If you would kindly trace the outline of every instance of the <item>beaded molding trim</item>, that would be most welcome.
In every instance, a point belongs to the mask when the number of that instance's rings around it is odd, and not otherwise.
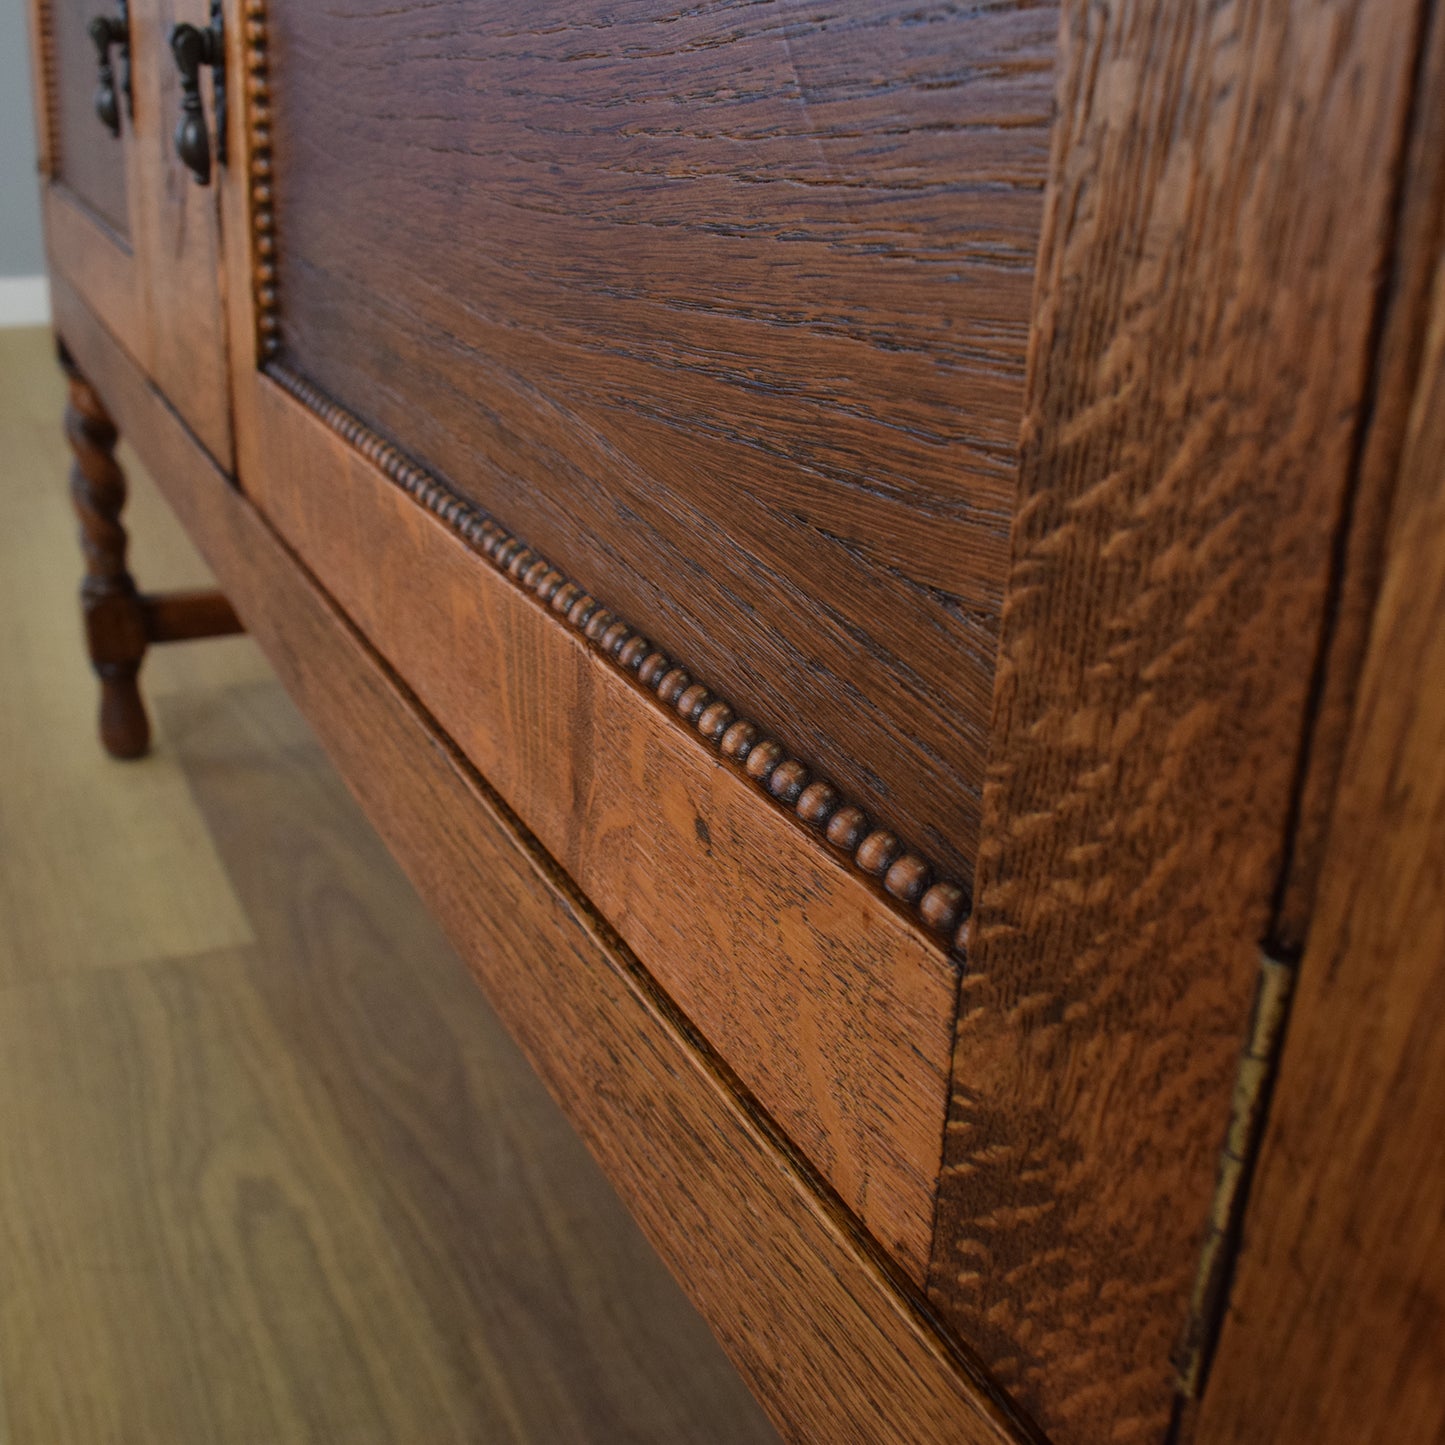
[[[44,164],[43,176],[46,181],[54,182],[61,172],[59,104],[59,85],[54,37],[53,4],[48,0],[42,0],[35,8],[35,41],[40,63],[40,111],[43,128],[40,147]]]
[[[749,720],[738,716],[727,702],[494,519],[454,493],[300,376],[275,363],[264,367],[267,375],[504,573],[550,608],[565,624],[682,719],[703,742],[731,762],[762,792],[839,852],[944,945],[965,952],[969,934],[969,899],[962,885],[937,875],[925,858],[907,850],[893,833],[874,826],[865,812]]]
[[[253,267],[253,305],[258,360],[263,365],[278,354],[280,347],[280,326],[278,302],[273,178],[272,123],[265,0],[244,0],[245,96]]]

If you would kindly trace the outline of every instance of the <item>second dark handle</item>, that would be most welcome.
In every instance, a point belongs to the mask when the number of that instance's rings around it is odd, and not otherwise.
[[[124,93],[127,112],[133,115],[130,68],[129,27],[126,0],[118,0],[116,15],[97,15],[88,23],[88,34],[97,52],[98,80],[94,101],[96,114],[112,135],[119,136],[121,127],[120,93]],[[114,45],[119,51],[120,79],[118,87],[111,63],[111,50]]]
[[[212,152],[200,89],[200,72],[205,65],[212,68],[217,114],[217,161],[224,163],[225,119],[224,33],[219,0],[213,0],[210,23],[205,29],[186,23],[174,25],[168,39],[182,81],[181,114],[174,136],[176,153],[190,170],[197,184],[209,185],[212,171]]]

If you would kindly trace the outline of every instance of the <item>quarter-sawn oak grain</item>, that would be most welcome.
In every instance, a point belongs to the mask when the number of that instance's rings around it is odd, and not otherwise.
[[[320,7],[275,0],[266,6],[282,354],[287,365],[485,509],[723,694],[927,857],[964,876],[974,861],[996,629],[1016,468],[1028,319],[1045,168],[1055,5],[1028,0],[963,8],[841,0],[820,13],[777,5],[537,2],[520,11],[466,0],[415,7],[359,0]]]
[[[1173,1348],[1180,1342],[1287,826],[1371,347],[1407,111],[1418,3],[1118,3],[1065,5],[1056,129],[1034,321],[1019,503],[1005,605],[971,954],[964,978],[931,1289],[939,1306],[1059,1445],[1160,1438],[1171,1412]]]

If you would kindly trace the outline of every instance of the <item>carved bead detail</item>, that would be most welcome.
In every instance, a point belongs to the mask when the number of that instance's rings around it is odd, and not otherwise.
[[[884,874],[902,850],[902,845],[895,835],[885,830],[878,830],[868,834],[858,846],[856,856],[857,865],[868,873],[878,875]]]
[[[784,752],[782,746],[774,740],[766,739],[753,746],[744,765],[745,772],[756,781],[766,783],[775,769],[784,759]]]
[[[711,701],[711,695],[703,684],[693,683],[681,692],[676,699],[674,705],[678,714],[691,722],[695,722]]]
[[[624,639],[618,647],[615,656],[620,666],[629,671],[637,671],[650,653],[650,644],[647,639],[639,635],[625,635]]]
[[[681,696],[691,685],[691,679],[687,672],[680,668],[672,668],[663,675],[657,686],[657,695],[664,705],[671,706],[677,703]]]
[[[614,614],[599,606],[589,618],[584,629],[584,635],[591,641],[600,642],[614,624],[625,626],[619,623]]]
[[[272,172],[268,40],[263,0],[247,0],[244,25],[248,77],[244,88],[249,160],[251,223],[253,252],[260,262],[253,277],[253,309],[256,327],[256,345],[259,356],[268,362],[279,354],[281,348],[280,325],[273,259],[276,251],[273,194],[270,182]]]
[[[638,679],[644,687],[655,688],[672,666],[671,658],[659,651],[652,651],[644,658],[637,670]]]
[[[735,713],[725,702],[714,700],[706,706],[696,720],[698,731],[705,737],[713,741],[719,741],[735,721]]]
[[[971,942],[972,920],[971,917],[965,919],[959,924],[954,937],[954,947],[960,954],[966,954]]]
[[[720,749],[724,755],[738,762],[745,761],[759,736],[759,731],[753,723],[741,719],[729,726],[720,740]]]
[[[840,805],[840,798],[835,788],[823,781],[814,781],[806,786],[797,800],[796,813],[805,823],[818,828],[823,828]]]
[[[828,824],[826,838],[834,846],[849,852],[854,851],[868,833],[869,821],[865,813],[855,805],[848,804],[838,809]]]
[[[884,886],[889,893],[900,900],[911,903],[919,900],[930,882],[931,871],[925,859],[912,854],[905,854],[893,861],[884,878]]]
[[[773,770],[768,780],[768,790],[776,798],[785,803],[794,804],[811,778],[806,767],[799,761],[792,759],[786,759]]]
[[[552,596],[550,603],[553,610],[563,615],[569,614],[575,603],[584,596],[582,589],[576,584],[564,579]]]
[[[919,902],[918,910],[923,923],[937,934],[948,935],[954,931],[963,915],[965,904],[965,897],[961,887],[945,881],[935,883],[926,890]]]

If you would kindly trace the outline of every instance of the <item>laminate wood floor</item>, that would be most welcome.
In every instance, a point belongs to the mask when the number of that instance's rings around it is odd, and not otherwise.
[[[0,330],[0,1082],[0,1445],[287,1445],[291,1442],[761,1442],[777,1438],[709,1333],[649,1248],[393,864],[252,644],[243,638],[156,650],[142,675],[157,731],[153,757],[130,765],[105,760],[94,737],[95,691],[83,659],[75,591],[80,568],[66,496],[61,387],[45,332]],[[152,488],[129,457],[134,572],[145,587],[205,584],[207,573]]]

